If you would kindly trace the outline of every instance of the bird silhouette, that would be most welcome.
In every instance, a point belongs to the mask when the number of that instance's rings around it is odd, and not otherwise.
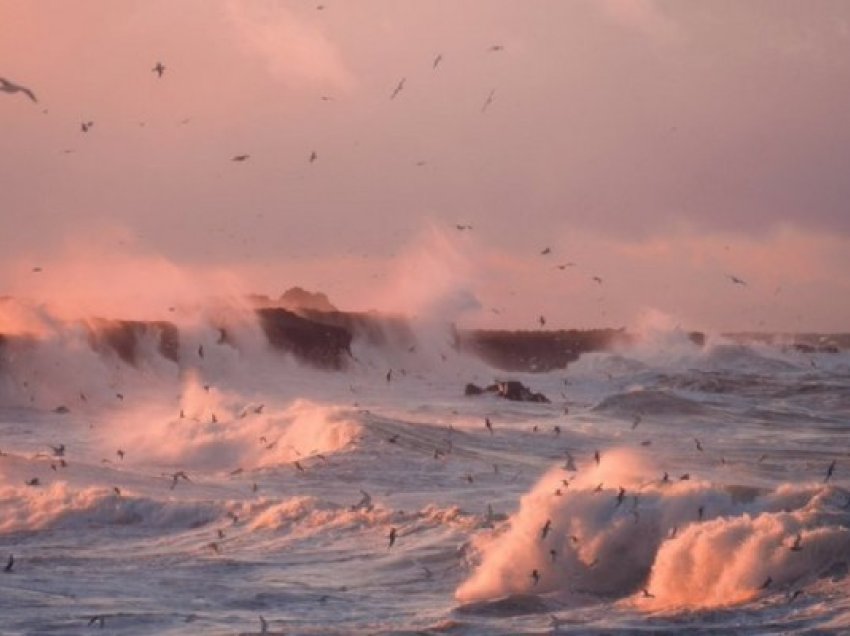
[[[38,101],[32,90],[23,86],[19,85],[4,78],[0,77],[0,91],[2,91],[11,94],[21,92],[28,96],[34,103]]]
[[[407,78],[402,78],[398,83],[392,93],[390,99],[395,99],[398,94],[403,90]]]

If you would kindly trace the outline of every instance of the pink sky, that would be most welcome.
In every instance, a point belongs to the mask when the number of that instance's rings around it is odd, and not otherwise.
[[[465,324],[533,328],[542,313],[551,327],[635,326],[651,314],[697,329],[850,330],[850,119],[850,4],[823,0],[676,2],[645,0],[433,0],[418,2],[367,0],[288,1],[138,0],[0,0],[0,76],[33,88],[40,102],[0,92],[2,202],[0,206],[0,294],[35,295],[110,314],[167,306],[175,296],[252,292],[277,294],[293,284],[324,290],[344,309],[383,308],[461,320]],[[150,70],[158,60],[168,67],[162,80]],[[78,127],[83,119],[96,122],[86,135]],[[404,89],[391,101],[390,94],[403,77]],[[242,152],[252,155],[245,163],[229,161]],[[747,287],[732,284],[730,273],[747,281]]]

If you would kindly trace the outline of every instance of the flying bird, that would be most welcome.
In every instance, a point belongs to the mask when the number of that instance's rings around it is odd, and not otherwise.
[[[617,502],[615,507],[619,507],[622,503],[624,499],[626,491],[623,487],[619,487],[619,491],[616,497]]]
[[[727,276],[731,281],[734,284],[743,285],[741,286],[746,286],[747,284],[744,280],[737,277],[733,275],[727,275]]]
[[[158,77],[161,78],[166,68],[159,60],[153,68],[152,71],[153,72],[157,73]]]
[[[698,438],[694,438],[694,440],[696,447],[699,452],[703,452],[703,448],[699,439]]]
[[[546,247],[539,253],[542,255],[547,255],[551,253],[551,249],[550,247]]]
[[[268,633],[268,624],[267,622],[262,615],[259,616],[260,624],[260,633]]]
[[[81,122],[81,132],[86,133],[88,132],[90,128],[94,125],[94,121],[90,121],[86,122]]]
[[[541,540],[544,540],[547,536],[551,528],[551,520],[547,519],[546,523],[544,525],[541,530]]]
[[[488,95],[486,99],[481,108],[481,113],[484,113],[492,103],[494,98],[495,90],[496,89],[492,89]]]
[[[309,160],[310,163],[314,163],[317,160],[318,156],[316,151],[312,151],[310,155]]]
[[[760,587],[759,589],[761,590],[765,590],[766,589],[771,585],[772,581],[772,577],[768,576],[764,582]]]
[[[829,480],[832,476],[833,475],[836,464],[836,460],[833,460],[829,466],[824,480],[824,483],[828,482]]]
[[[433,61],[432,68],[434,70],[436,70],[441,61],[442,61],[443,57],[441,54],[438,54]]]
[[[470,225],[456,224],[456,229],[460,231],[471,230],[474,228]]]
[[[593,276],[592,279],[594,281],[601,285],[603,283],[603,279],[601,277],[597,276]]]
[[[534,580],[534,584],[535,586],[539,583],[540,577],[540,575],[537,569],[533,569],[531,574],[531,578]]]
[[[574,262],[570,261],[570,262],[559,264],[555,267],[560,270],[564,270],[568,267],[573,267],[577,265]]]
[[[489,418],[490,417],[485,417],[485,427],[487,428],[491,435],[495,434],[494,433],[492,423]]]
[[[96,615],[89,618],[88,626],[91,626],[98,623],[99,628],[103,630],[104,624],[104,617],[101,615]]]
[[[398,83],[394,90],[393,91],[390,98],[391,100],[396,98],[395,97],[403,90],[406,80],[406,78],[402,78]]]
[[[394,544],[396,540],[397,536],[397,530],[394,526],[390,529],[389,538],[388,549],[392,547]]]
[[[490,46],[488,50],[492,52],[499,52],[504,50],[504,46],[499,44],[494,45]]]
[[[38,101],[33,91],[23,86],[14,83],[4,78],[0,77],[0,91],[12,94],[19,92],[22,92],[30,98],[34,103]]]
[[[240,155],[233,156],[232,161],[237,162],[243,162],[250,158],[250,154],[240,154]]]
[[[9,557],[8,561],[5,567],[4,568],[4,572],[12,572],[14,565],[14,558],[13,554],[10,554]]]

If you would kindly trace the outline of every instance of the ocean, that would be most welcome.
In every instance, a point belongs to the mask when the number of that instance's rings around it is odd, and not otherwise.
[[[300,634],[850,634],[850,490],[850,353],[841,347],[793,346],[794,342],[708,335],[700,343],[677,329],[650,331],[606,350],[584,351],[563,368],[504,370],[461,348],[449,329],[412,325],[405,338],[353,335],[347,354],[334,365],[310,365],[313,344],[296,355],[270,343],[269,331],[251,310],[208,308],[171,316],[174,325],[131,329],[132,338],[95,321],[62,322],[42,315],[0,342],[0,568],[0,634],[229,634],[271,633]],[[516,380],[549,402],[509,401],[493,390],[466,396],[467,383],[485,388]]]

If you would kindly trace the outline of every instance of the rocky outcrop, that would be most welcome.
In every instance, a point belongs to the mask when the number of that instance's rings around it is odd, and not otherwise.
[[[350,347],[352,338],[351,333],[343,328],[310,320],[290,311],[280,308],[263,308],[255,310],[261,326],[270,344],[274,347],[293,354],[299,360],[315,366],[331,369],[342,369],[351,357]]]
[[[141,321],[94,319],[86,324],[90,346],[97,352],[111,351],[128,364],[135,366],[138,362],[138,347],[143,338],[153,338],[157,343],[157,349],[162,356],[175,362],[179,362],[180,344],[180,336],[178,328],[172,323],[165,321]]]
[[[512,380],[498,381],[484,388],[480,387],[472,383],[468,383],[465,388],[464,393],[467,396],[474,396],[486,393],[493,394],[505,399],[513,401],[533,402],[542,403],[549,403],[550,401],[544,394],[533,391],[520,382]]]
[[[455,340],[457,349],[478,356],[493,367],[508,371],[519,371],[542,372],[566,368],[567,364],[576,360],[584,353],[607,350],[620,346],[632,344],[635,338],[622,329],[596,329],[592,330],[529,331],[496,331],[474,330],[457,332]]]
[[[312,293],[297,286],[289,289],[282,294],[278,301],[279,306],[293,311],[302,310],[307,310],[323,312],[336,312],[337,308],[332,304],[326,294],[319,292]]]

